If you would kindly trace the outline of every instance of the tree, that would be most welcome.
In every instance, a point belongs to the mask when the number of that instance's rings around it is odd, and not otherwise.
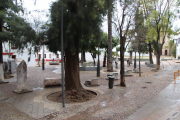
[[[106,49],[105,50],[104,54],[103,67],[106,67],[106,55],[108,51],[108,44],[109,46],[108,38],[108,34],[106,33],[104,33],[100,36],[102,36],[100,42],[100,48]],[[112,50],[112,49],[118,45],[119,43],[119,42],[118,38],[114,38],[113,36],[112,40],[111,44],[112,42],[112,47],[111,52]]]
[[[169,43],[170,52],[169,50],[170,55],[172,55],[171,51],[174,44],[174,40],[171,40]]]
[[[156,55],[156,62],[157,66],[156,69],[159,70],[160,68],[160,55],[163,46],[165,42],[165,38],[170,36],[170,33],[172,33],[172,27],[171,22],[174,18],[174,17],[171,11],[170,12],[170,7],[174,5],[173,1],[165,0],[167,1],[156,0],[154,0],[150,2],[152,7],[152,14],[150,15],[149,16],[146,21],[146,24],[148,28],[148,39],[149,37],[152,41],[153,39],[155,40],[154,47]],[[144,2],[143,3],[144,5],[148,5]]]
[[[108,48],[107,63],[107,71],[109,72],[113,72],[112,57],[112,16],[113,6],[112,2],[114,2],[112,0],[108,0],[109,7],[108,10]]]
[[[172,46],[171,53],[175,59],[176,57],[176,44],[175,44]]]
[[[29,21],[31,21],[31,25],[35,30],[36,34],[36,38],[32,41],[32,46],[34,47],[34,51],[35,53],[36,51],[38,60],[38,64],[40,67],[40,61],[39,63],[40,59],[38,54],[38,52],[40,48],[44,43],[43,43],[44,41],[42,37],[43,33],[45,36],[45,33],[42,28],[44,25],[45,27],[45,22],[42,18],[42,14],[43,15],[47,13],[43,10],[42,11],[38,10],[33,10],[35,11],[31,11],[30,13],[34,13],[30,16]]]
[[[140,7],[143,12],[144,16],[144,19],[147,20],[152,13],[153,15],[152,11],[153,7],[151,3],[153,1],[149,0],[139,0],[141,5]],[[153,39],[152,39],[150,35],[150,38],[147,34],[146,37],[148,43],[148,45],[149,51],[148,49],[149,53],[149,61],[152,65],[153,63],[152,54],[153,50],[152,49],[152,45]]]
[[[20,2],[18,4],[16,0],[16,4],[12,1],[14,0],[0,0],[0,27],[1,25],[0,32],[0,54],[1,52],[0,59],[0,63],[3,63],[2,48],[2,43],[6,41],[11,40],[11,43],[18,49],[22,51],[25,48],[23,47],[27,47],[27,43],[29,42],[30,44],[31,40],[35,37],[35,32],[25,20],[20,15],[24,14],[23,13],[23,9]]]
[[[133,18],[135,14],[136,5],[136,1],[134,0],[121,0],[119,1],[120,5],[119,8],[121,9],[118,11],[121,11],[120,15],[117,15],[117,19],[116,17],[117,22],[112,22],[115,24],[115,28],[117,32],[120,39],[120,54],[121,64],[120,69],[121,67],[120,75],[121,73],[120,82],[120,86],[122,86],[126,87],[124,70],[125,70],[124,67],[124,58],[125,46],[126,38],[128,34],[129,29],[133,22],[133,21],[132,17]]]
[[[143,49],[141,48],[143,48],[142,45],[145,44],[145,37],[147,33],[146,31],[147,31],[146,27],[144,25],[143,11],[139,11],[140,3],[138,3],[138,6],[136,10],[135,19],[135,34],[136,32],[137,36],[135,36],[135,42],[137,46],[136,46],[138,50],[139,56],[139,75],[141,78],[141,71],[140,58],[140,54]]]
[[[63,5],[64,11],[63,15],[64,21],[63,29],[64,37],[64,47],[66,59],[65,64],[65,92],[68,93],[73,93],[71,92],[78,94],[82,97],[85,97],[88,93],[82,86],[80,82],[79,69],[79,49],[84,47],[82,46],[81,45],[81,40],[88,41],[91,36],[92,35],[97,36],[97,38],[101,31],[101,24],[103,19],[103,15],[105,15],[106,11],[106,9],[104,9],[104,1],[102,0],[88,0],[84,1],[76,0],[65,0]],[[60,36],[61,30],[60,22],[61,14],[59,11],[61,11],[61,2],[60,0],[58,1],[53,3],[51,7],[51,23],[49,24],[49,28],[47,33],[49,50],[54,52],[59,51],[61,51],[61,45],[60,41],[61,35]]]

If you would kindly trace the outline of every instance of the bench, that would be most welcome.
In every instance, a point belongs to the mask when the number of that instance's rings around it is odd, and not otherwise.
[[[55,86],[60,85],[61,86],[62,85],[61,80],[60,78],[45,78],[43,82],[43,84],[45,87],[50,86]]]

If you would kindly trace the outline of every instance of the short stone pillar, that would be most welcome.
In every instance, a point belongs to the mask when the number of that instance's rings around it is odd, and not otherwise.
[[[90,80],[85,81],[85,84],[84,85],[88,87],[99,86],[98,82],[98,78],[93,78]]]
[[[91,85],[93,86],[98,85],[98,78],[92,78],[91,81]]]
[[[12,74],[16,72],[17,65],[16,64],[16,60],[12,59],[8,59],[7,64],[8,62],[8,70],[10,74]]]
[[[11,60],[11,72],[12,74],[16,72],[17,65],[16,64],[16,60]]]
[[[13,91],[19,94],[23,93],[32,92],[33,90],[28,88],[27,85],[26,80],[27,82],[27,66],[25,61],[24,60],[18,65],[17,70],[17,90],[15,90]]]
[[[4,83],[4,74],[3,65],[4,64],[0,63],[0,83]]]

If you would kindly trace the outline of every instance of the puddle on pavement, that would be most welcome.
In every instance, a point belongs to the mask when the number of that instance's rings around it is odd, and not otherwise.
[[[152,82],[144,82],[148,84],[152,84]]]
[[[160,76],[158,74],[154,74],[154,76]]]
[[[148,87],[143,87],[141,88],[146,89]]]
[[[101,102],[101,106],[105,107],[106,106],[106,102]]]
[[[39,90],[37,89],[41,90],[45,88],[38,87],[37,88],[33,88],[33,90]]]
[[[59,74],[61,73],[61,68],[59,67],[54,67],[57,69],[52,72]]]
[[[127,96],[132,92],[128,92],[123,95],[126,96]]]

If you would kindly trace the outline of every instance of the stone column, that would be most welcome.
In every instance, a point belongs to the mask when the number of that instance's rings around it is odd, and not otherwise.
[[[26,84],[27,78],[27,66],[25,61],[23,60],[19,65],[17,68],[17,90],[15,90],[13,91],[19,94],[23,93],[32,92],[32,89],[29,89],[27,86],[27,82]]]
[[[3,65],[4,64],[0,63],[0,83],[3,83],[4,81],[4,74]]]
[[[5,82],[4,79],[4,74],[3,65],[4,64],[0,63],[0,84],[8,83],[10,82]]]

